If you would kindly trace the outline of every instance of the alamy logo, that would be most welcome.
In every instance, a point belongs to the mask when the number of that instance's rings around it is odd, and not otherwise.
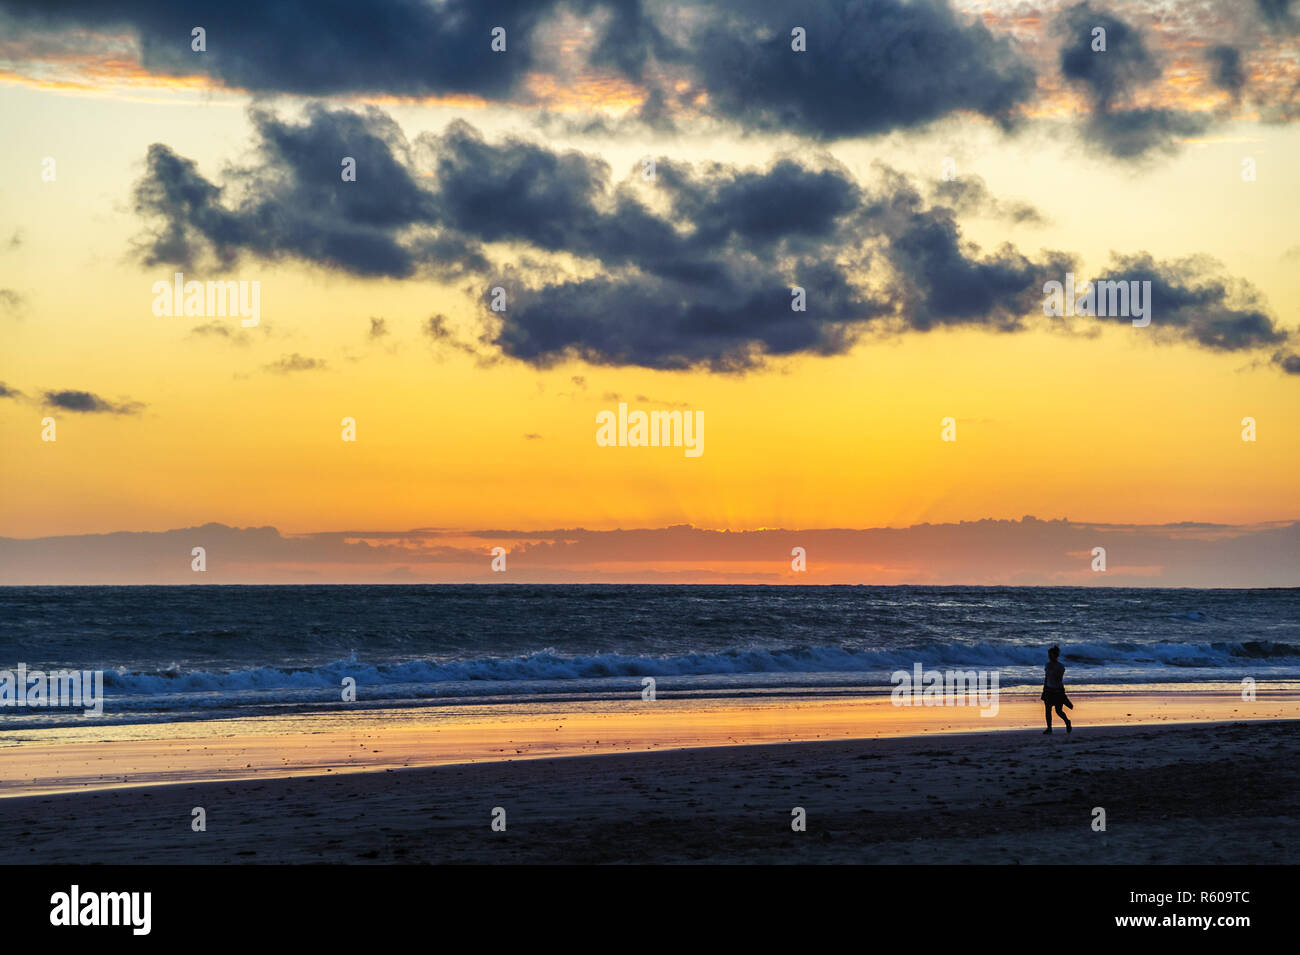
[[[185,282],[183,272],[176,272],[172,282],[161,280],[152,285],[154,297],[152,311],[155,316],[220,317],[240,315],[242,327],[256,327],[260,321],[260,281],[252,280],[200,282],[196,280]]]
[[[597,429],[595,439],[599,447],[684,447],[686,457],[700,457],[703,453],[703,411],[628,411],[627,403],[619,403],[617,415],[612,410],[601,410],[596,416]]]
[[[1045,297],[1043,307],[1044,314],[1050,317],[1075,316],[1104,317],[1131,317],[1133,327],[1146,327],[1151,321],[1151,281],[1084,281],[1076,287],[1074,272],[1067,272],[1065,284],[1050,280],[1042,286]]]
[[[68,892],[56,892],[51,897],[50,924],[56,926],[131,926],[135,936],[148,935],[151,930],[151,892],[81,892],[78,885],[73,884]]]
[[[48,672],[37,670],[28,671],[26,664],[20,663],[15,670],[0,670],[0,707],[83,707],[84,716],[100,716],[103,712],[103,671],[56,670]]]
[[[900,670],[891,673],[891,682],[896,684],[891,694],[891,701],[896,706],[976,706],[981,708],[980,716],[984,718],[995,716],[999,709],[999,671],[945,670],[924,669],[921,663],[915,663],[912,672]]]

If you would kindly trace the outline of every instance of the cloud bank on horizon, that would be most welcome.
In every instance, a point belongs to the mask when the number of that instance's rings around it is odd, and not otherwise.
[[[1270,587],[1299,585],[1300,521],[1251,526],[1186,523],[1167,525],[1109,525],[1025,517],[1017,521],[990,520],[900,528],[721,531],[688,526],[601,531],[578,528],[525,531],[502,529],[464,530],[352,531],[283,536],[275,527],[238,528],[217,524],[159,532],[129,532],[30,539],[0,538],[0,579],[7,584],[193,584],[201,577],[202,584],[403,584],[508,583],[817,584],[984,586]],[[206,565],[203,575],[193,573],[191,555],[201,547]],[[508,575],[491,569],[503,551]]]

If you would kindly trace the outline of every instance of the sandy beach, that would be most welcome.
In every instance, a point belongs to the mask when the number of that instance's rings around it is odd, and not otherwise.
[[[0,799],[0,863],[292,863],[887,863],[1204,864],[1296,862],[1300,773],[1300,721],[1089,727],[1069,736],[1030,730],[695,748],[136,787]],[[190,828],[195,806],[206,810],[206,832]],[[790,827],[795,806],[806,810],[806,832]],[[1106,809],[1106,832],[1092,830],[1094,807]],[[490,828],[495,807],[505,809],[506,831]]]
[[[342,708],[286,717],[113,725],[87,720],[59,728],[17,731],[0,738],[0,798],[124,786],[377,771],[440,765],[717,746],[934,735],[1042,728],[1042,706],[1035,688],[1004,692],[996,707],[893,705],[888,696],[799,698],[673,699],[585,702],[571,701],[503,706],[453,706],[366,709]],[[1245,701],[1230,687],[1171,687],[1138,689],[1080,689],[1077,718],[1087,727],[1215,721],[1300,719],[1300,699],[1291,689],[1261,689],[1255,700]]]

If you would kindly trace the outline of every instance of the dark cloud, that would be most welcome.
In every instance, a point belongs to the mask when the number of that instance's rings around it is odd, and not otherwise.
[[[1045,281],[1060,280],[1074,263],[1064,251],[1029,256],[1009,244],[984,252],[963,238],[957,214],[969,211],[1034,222],[1032,208],[995,199],[979,177],[934,186],[927,200],[907,178],[885,169],[869,188],[833,162],[782,158],[760,169],[659,159],[653,182],[642,181],[639,165],[619,180],[599,157],[555,150],[513,138],[491,143],[460,120],[408,147],[386,115],[311,108],[297,126],[255,112],[261,148],[255,166],[231,171],[224,183],[164,187],[157,169],[190,171],[161,179],[170,185],[194,178],[192,163],[153,147],[154,167],[136,192],[155,198],[141,206],[161,221],[148,262],[170,249],[210,248],[218,260],[289,257],[365,275],[357,250],[391,249],[396,254],[377,275],[469,274],[482,297],[485,328],[476,343],[460,339],[442,314],[426,319],[421,332],[432,341],[472,354],[505,356],[543,367],[572,358],[599,365],[742,372],[780,355],[843,353],[866,333],[921,331],[960,325],[1014,332],[1040,311]],[[1278,344],[1284,337],[1258,306],[1231,299],[1226,284],[1205,284],[1201,275],[1136,257],[1122,263],[1157,285],[1156,302],[1184,338],[1206,347],[1232,350]],[[357,168],[381,170],[394,181],[390,194],[348,191],[364,184],[338,182],[332,159],[344,148],[367,157]],[[327,248],[310,235],[367,236],[368,243]],[[511,267],[491,266],[485,248],[505,246]],[[504,312],[486,307],[498,285],[507,292]],[[251,182],[260,188],[246,200],[237,191]],[[795,287],[804,289],[804,310],[796,310]],[[586,264],[576,273],[558,253]]]
[[[1292,0],[1256,0],[1256,6],[1262,17],[1270,27],[1279,32],[1286,33],[1294,33],[1300,30],[1300,18],[1291,11]]]
[[[826,139],[862,136],[923,125],[955,111],[972,111],[1008,124],[1017,108],[1035,94],[1035,76],[1006,37],[994,37],[978,18],[959,16],[942,0],[812,0],[794,7],[776,0],[758,0],[737,5],[702,4],[689,47],[669,56],[690,63],[696,83],[682,98],[707,98],[706,112],[737,121],[750,128],[789,131]],[[791,29],[797,25],[807,31],[807,52],[791,50]]]
[[[368,336],[371,340],[386,337],[389,333],[386,320],[381,317],[372,317],[369,319],[370,325]]]
[[[67,411],[90,413],[103,413],[117,415],[128,415],[137,414],[145,407],[144,403],[129,401],[116,404],[89,392],[78,390],[45,391],[43,397],[45,405]]]
[[[417,258],[400,231],[430,220],[429,193],[414,181],[406,155],[406,144],[394,121],[378,110],[332,112],[312,104],[303,124],[289,124],[259,109],[249,112],[258,140],[260,166],[231,170],[227,185],[218,187],[204,178],[192,161],[178,156],[162,143],[149,147],[145,175],[135,189],[136,210],[155,224],[141,245],[146,265],[165,263],[193,267],[208,255],[224,268],[232,265],[245,250],[266,259],[295,257],[365,276],[410,276]],[[340,174],[344,157],[356,159],[357,182],[344,182]]]
[[[742,170],[716,165],[698,168],[671,162],[660,162],[658,174],[669,188],[675,215],[694,224],[694,247],[705,250],[727,242],[740,242],[757,249],[772,249],[781,244],[798,246],[819,241],[836,228],[837,222],[860,207],[863,192],[842,168],[814,169],[783,158],[765,170]]]
[[[1207,55],[1212,67],[1211,77],[1214,84],[1238,97],[1245,85],[1246,79],[1241,63],[1240,53],[1234,46],[1218,45],[1207,49]]]
[[[1248,283],[1232,280],[1223,275],[1217,263],[1205,257],[1193,257],[1175,261],[1157,262],[1147,253],[1114,257],[1103,278],[1112,281],[1150,281],[1151,328],[1172,334],[1206,348],[1221,351],[1240,351],[1279,345],[1290,337],[1265,311],[1258,294]]]
[[[23,392],[8,386],[5,382],[0,382],[0,398],[5,398],[20,399],[24,397]]]
[[[418,266],[480,268],[479,254],[435,259],[432,250],[475,250],[480,242],[506,242],[593,259],[625,272],[602,282],[511,288],[515,302],[495,343],[511,356],[543,364],[572,349],[598,360],[666,367],[748,365],[751,349],[781,355],[803,350],[831,352],[847,348],[847,337],[834,324],[871,317],[881,309],[853,290],[842,268],[824,262],[841,238],[839,223],[860,204],[859,188],[841,171],[808,169],[786,159],[763,173],[659,163],[659,175],[674,215],[655,214],[625,185],[612,189],[608,164],[580,153],[559,153],[515,139],[491,145],[463,121],[452,123],[441,135],[421,137],[420,146],[434,173],[431,189],[417,183],[401,138],[385,115],[312,108],[303,124],[289,125],[259,111],[253,114],[260,141],[259,166],[234,171],[224,187],[204,181],[190,163],[156,144],[150,151],[149,172],[136,190],[140,210],[161,223],[146,244],[145,261],[190,264],[202,247],[227,264],[245,252],[272,259],[287,255],[362,274],[410,275]],[[609,308],[620,298],[624,313],[679,329],[656,347],[654,334],[640,336],[636,347],[617,345],[629,329],[587,310]],[[357,183],[340,182],[332,157],[362,152]],[[805,285],[816,302],[808,313],[792,313],[790,286]],[[392,180],[360,192],[368,165]],[[329,235],[370,240],[330,247],[320,239]],[[380,248],[390,250],[381,265],[358,257]],[[445,339],[447,330],[434,322],[425,333]],[[251,185],[248,200],[226,194]],[[421,229],[422,247],[409,240],[410,229]]]
[[[549,221],[550,241],[565,237],[568,245],[601,261],[607,268],[599,277],[534,284],[514,277],[498,280],[509,291],[509,305],[493,341],[506,355],[543,366],[574,356],[590,363],[676,369],[700,366],[736,372],[756,365],[765,357],[798,353],[835,354],[850,348],[856,324],[884,314],[887,305],[862,291],[850,277],[851,265],[832,261],[845,254],[864,266],[870,257],[854,247],[863,236],[852,220],[862,213],[860,189],[841,169],[811,169],[783,159],[766,171],[739,170],[714,164],[698,167],[663,160],[657,164],[656,186],[669,214],[658,216],[620,189],[601,202],[607,170],[601,170],[600,190]],[[805,289],[807,310],[793,311],[793,287]]]
[[[606,17],[606,25],[590,56],[589,63],[594,66],[609,67],[632,79],[644,80],[653,58],[664,60],[672,57],[676,48],[648,12],[642,0],[579,0],[571,5],[586,18],[602,10]],[[674,17],[681,10],[680,6],[668,7],[667,16]]]
[[[916,330],[929,330],[937,325],[980,324],[1006,331],[1022,328],[1023,317],[1033,312],[1042,299],[1042,285],[1072,268],[1072,259],[1059,252],[1036,264],[1006,244],[994,255],[978,257],[964,244],[951,212],[941,208],[912,213],[890,241],[888,256],[904,290],[902,311],[908,324]]]
[[[347,0],[233,0],[227,3],[166,3],[161,0],[0,0],[8,30],[49,42],[65,36],[130,35],[137,39],[144,68],[157,75],[207,74],[220,83],[261,94],[431,96],[470,95],[491,101],[536,105],[526,77],[545,74],[562,90],[575,75],[610,70],[640,85],[644,98],[638,121],[667,128],[701,115],[757,129],[832,140],[914,129],[955,113],[975,113],[1010,127],[1037,95],[1035,72],[1010,35],[992,33],[979,16],[954,10],[949,0],[746,0],[657,0],[372,0],[359,9]],[[1125,159],[1165,150],[1178,138],[1203,129],[1207,120],[1196,113],[1134,107],[1127,94],[1160,76],[1158,67],[1134,27],[1083,2],[1066,11],[1062,72],[1094,98],[1085,133],[1105,151]],[[360,274],[392,274],[403,266],[402,251],[382,244],[366,250],[366,237],[277,230],[274,240],[292,248],[316,240]],[[1274,29],[1293,33],[1298,23],[1289,0],[1255,0],[1261,18]],[[1108,53],[1092,57],[1090,28],[1100,25],[1108,30]],[[157,237],[172,259],[185,249],[182,232]],[[207,52],[190,50],[190,29],[199,23],[207,30]],[[506,53],[491,52],[491,29],[503,25],[509,37]],[[807,51],[792,51],[790,31],[795,25],[807,31]],[[1217,81],[1229,90],[1239,77],[1223,60]],[[1277,104],[1269,115],[1290,116],[1289,105]],[[275,206],[266,206],[264,224],[274,224]],[[592,36],[565,35],[577,23]],[[411,196],[390,197],[399,209]],[[595,127],[618,121],[596,116]]]
[[[1086,2],[1071,7],[1062,15],[1061,26],[1072,43],[1062,48],[1060,61],[1063,75],[1087,88],[1094,103],[1103,111],[1124,103],[1135,89],[1158,78],[1160,71],[1137,30],[1114,16],[1095,10]],[[1101,44],[1100,36],[1094,39],[1094,30],[1104,30],[1105,49],[1093,50],[1094,43]]]
[[[295,353],[291,355],[283,356],[275,362],[264,366],[268,371],[278,374],[288,374],[293,372],[319,370],[326,368],[326,360],[307,357]]]
[[[767,356],[840,353],[850,348],[865,324],[892,312],[890,295],[869,295],[859,284],[872,256],[861,243],[891,238],[898,294],[911,305],[907,318],[918,329],[941,323],[1011,322],[1010,314],[1026,310],[1046,276],[1062,270],[1058,261],[1039,267],[1011,253],[978,262],[968,258],[951,217],[886,221],[898,197],[871,202],[842,168],[810,168],[785,158],[765,170],[740,170],[715,164],[695,166],[663,160],[657,164],[655,187],[672,214],[661,218],[639,203],[626,188],[609,189],[605,164],[571,154],[561,157],[520,142],[491,147],[462,125],[436,140],[438,151],[457,157],[440,165],[438,179],[456,228],[478,228],[483,239],[525,241],[541,248],[596,258],[608,268],[600,277],[534,284],[518,279],[498,279],[511,300],[493,342],[507,355],[542,366],[572,357],[592,363],[676,369],[703,366],[730,372],[751,368]],[[805,289],[807,309],[793,310],[793,287]],[[926,228],[942,230],[948,245],[940,250]]]
[[[769,246],[788,237],[823,233],[834,218],[853,209],[858,188],[841,174],[810,171],[791,161],[781,161],[765,173],[737,173],[717,166],[717,174],[697,174],[693,166],[659,160],[655,176],[673,204],[673,218],[664,218],[646,207],[627,183],[611,189],[611,168],[600,158],[575,152],[556,153],[544,147],[510,138],[499,144],[488,143],[469,125],[457,120],[442,134],[419,138],[435,167],[440,220],[451,228],[485,242],[524,242],[538,249],[598,258],[607,265],[636,264],[662,274],[707,279],[715,273],[697,270],[698,255],[734,237]],[[684,242],[674,222],[684,218],[696,227]]]
[[[539,27],[554,22],[562,9],[599,28],[578,68],[607,68],[645,85],[648,91],[641,118],[665,123],[675,104],[706,105],[706,112],[756,128],[790,129],[821,138],[858,136],[921,125],[955,111],[973,111],[1004,122],[1034,93],[1034,74],[1006,37],[995,37],[978,18],[955,14],[945,0],[812,0],[794,8],[777,0],[720,3],[709,0],[647,4],[637,0],[384,0],[355,4],[345,0],[231,0],[221,3],[166,3],[161,0],[0,0],[16,31],[62,29],[133,33],[138,39],[144,68],[163,75],[208,74],[225,85],[255,92],[315,95],[374,93],[407,96],[469,94],[495,101],[528,101],[522,81],[529,73],[552,67]],[[807,29],[808,51],[794,54],[789,45],[793,25]],[[207,52],[192,52],[190,30],[198,24],[206,29]],[[507,30],[507,52],[491,52],[491,30],[499,25]],[[689,76],[684,92],[664,70]]]
[[[1208,118],[1192,112],[1134,106],[1134,93],[1161,77],[1161,70],[1135,27],[1084,2],[1066,9],[1057,24],[1066,41],[1059,58],[1063,76],[1088,95],[1092,111],[1081,132],[1088,144],[1116,158],[1131,160],[1174,149],[1178,138],[1199,134],[1208,126]],[[1094,50],[1094,30],[1104,30],[1105,50]]]
[[[235,0],[178,3],[161,0],[117,0],[109,5],[92,0],[0,0],[0,8],[15,17],[15,27],[92,29],[102,31],[128,30],[138,36],[143,66],[152,73],[171,75],[209,74],[228,86],[259,92],[283,92],[309,95],[366,92],[413,96],[467,93],[490,99],[514,97],[520,79],[534,68],[532,34],[557,6],[554,0],[442,0],[438,4],[413,0],[355,3],[344,0]],[[491,30],[498,25],[507,29],[507,52],[491,52]],[[191,29],[199,25],[206,30],[206,52],[191,51]]]
[[[787,355],[802,352],[836,355],[852,345],[851,325],[871,317],[879,309],[858,294],[833,266],[806,267],[800,278],[812,303],[809,312],[791,311],[793,278],[783,285],[776,275],[768,276],[769,285],[755,285],[731,274],[719,275],[719,281],[706,286],[642,275],[565,282],[521,290],[494,342],[508,355],[543,367],[572,356],[593,364],[634,365],[672,370],[703,366],[720,371],[740,371],[756,366],[765,355]]]
[[[966,174],[956,178],[937,181],[932,190],[932,196],[939,203],[960,214],[983,215],[1008,221],[1016,224],[1041,225],[1046,221],[1039,211],[1029,204],[1014,200],[1003,200],[993,196],[984,180],[977,175]]]
[[[891,293],[896,301],[898,320],[904,328],[925,332],[939,326],[969,324],[1007,331],[1022,328],[1024,317],[1037,311],[1043,284],[1072,267],[1072,257],[1060,252],[1047,253],[1035,262],[1007,244],[987,256],[962,237],[952,206],[941,204],[927,205],[917,189],[899,174],[886,169],[882,188],[867,200],[864,213],[873,233],[883,241],[883,257],[892,271]],[[993,201],[982,194],[983,182],[976,177],[957,191],[936,187],[936,195],[952,195],[958,206]]]
[[[451,228],[485,241],[521,241],[548,251],[570,251],[581,256],[599,250],[612,259],[624,259],[661,241],[671,241],[670,231],[633,200],[623,197],[611,216],[596,209],[610,174],[609,166],[600,158],[575,152],[561,153],[513,138],[496,145],[485,142],[477,130],[460,120],[452,122],[441,135],[421,135],[419,143],[432,162],[438,190],[437,207],[440,219]]]
[[[161,218],[161,223],[149,237],[142,250],[142,259],[146,265],[173,264],[192,267],[201,251],[198,240],[207,237],[215,246],[226,265],[235,257],[232,246],[248,239],[247,231],[240,229],[236,216],[216,204],[222,191],[202,177],[193,161],[178,156],[164,145],[155,143],[149,148],[146,161],[147,173],[135,189],[135,209],[141,216]]]
[[[1093,114],[1083,128],[1083,135],[1092,143],[1118,159],[1135,160],[1155,154],[1172,152],[1177,146],[1177,140],[1202,134],[1209,126],[1209,118],[1190,112],[1152,108],[1134,108]]]

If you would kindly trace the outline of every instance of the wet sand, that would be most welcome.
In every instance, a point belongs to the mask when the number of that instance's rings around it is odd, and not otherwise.
[[[732,745],[933,735],[1042,728],[1042,705],[1035,692],[1003,693],[997,711],[985,717],[973,706],[893,706],[888,698],[854,698],[618,701],[595,704],[424,707],[400,710],[350,710],[284,719],[251,719],[113,727],[88,724],[73,731],[31,731],[0,738],[0,797],[124,786],[366,772],[450,764]],[[1239,694],[1171,691],[1077,693],[1075,717],[1082,727],[1255,719],[1300,719],[1300,699],[1293,692],[1268,692],[1247,703]]]
[[[1191,863],[1291,863],[1300,860],[1297,815],[1300,787],[1300,722],[1278,721],[1090,727],[1044,737],[1039,729],[664,750],[112,789],[0,799],[0,863],[723,863]],[[790,827],[795,806],[806,810],[806,832]],[[206,831],[192,831],[193,808],[206,811]],[[1106,832],[1092,830],[1096,806],[1106,811]],[[492,831],[493,811],[505,809],[505,832]]]

